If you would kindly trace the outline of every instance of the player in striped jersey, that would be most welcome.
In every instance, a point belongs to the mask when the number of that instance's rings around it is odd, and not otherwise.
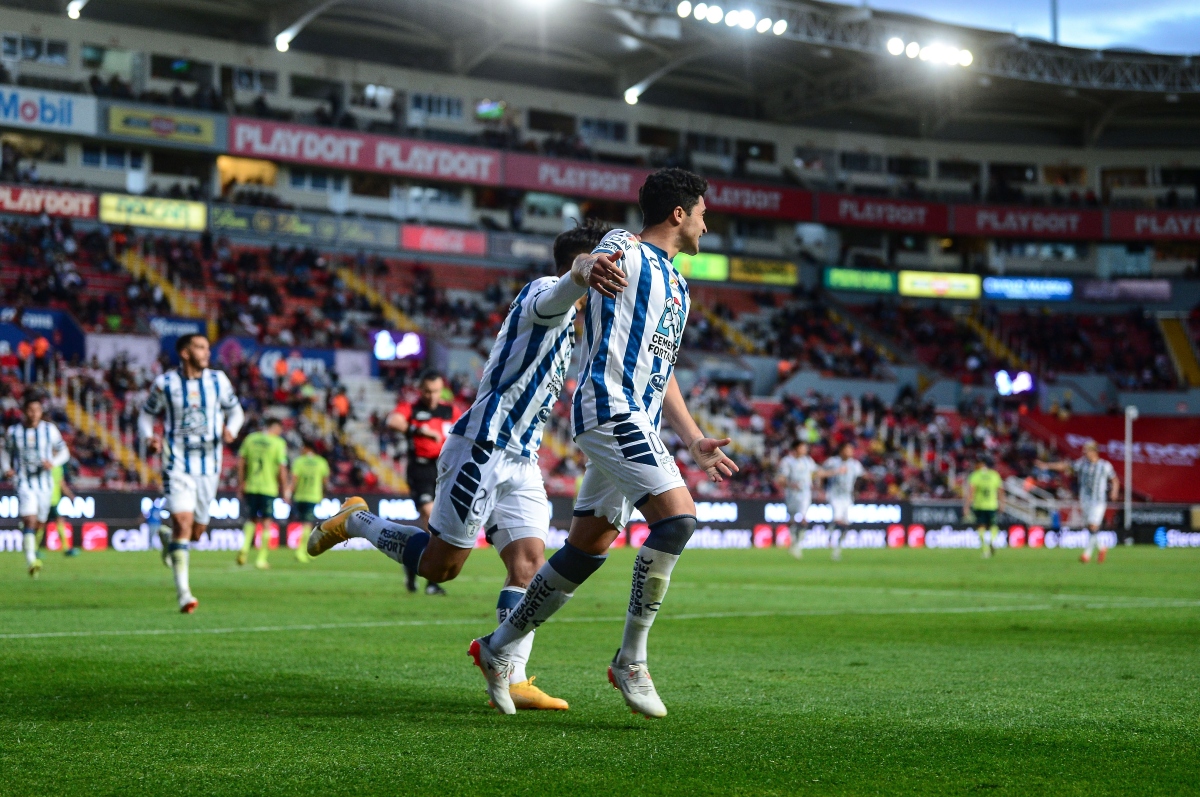
[[[160,530],[165,563],[173,569],[180,612],[191,614],[199,604],[190,590],[188,571],[189,543],[199,539],[207,528],[211,502],[215,499],[221,470],[224,444],[232,444],[245,419],[240,403],[227,376],[221,371],[209,369],[210,347],[204,335],[190,334],[179,337],[176,344],[181,366],[157,377],[141,410],[138,421],[139,432],[151,453],[162,452],[162,475],[166,506],[171,516],[173,534]],[[156,434],[155,419],[161,419],[163,430],[161,438]]]
[[[695,505],[675,461],[657,434],[663,418],[687,445],[693,461],[715,482],[738,470],[719,448],[730,441],[706,438],[688,412],[673,372],[690,304],[687,283],[671,263],[677,253],[697,254],[704,225],[706,180],[681,169],[663,169],[649,176],[638,194],[645,227],[638,237],[619,229],[609,234],[595,252],[621,259],[629,286],[616,298],[589,290],[585,319],[586,341],[572,411],[575,441],[588,457],[567,542],[537,573],[523,600],[491,635],[472,641],[471,650],[485,676],[494,705],[511,714],[507,677],[513,653],[524,638],[565,604],[579,586],[603,564],[606,552],[637,507],[648,521],[650,531],[636,558],[622,644],[609,668],[609,679],[633,711],[653,718],[667,714],[650,678],[646,664],[648,632],[666,594],[671,571],[696,527]]]
[[[0,468],[6,479],[13,480],[18,496],[18,514],[21,519],[27,567],[31,577],[36,578],[42,567],[42,561],[37,556],[37,531],[44,531],[50,512],[54,487],[52,475],[53,469],[66,463],[71,455],[57,427],[43,418],[43,404],[40,397],[30,391],[23,402],[23,421],[8,427],[4,448],[0,451]]]
[[[1105,562],[1106,550],[1100,541],[1098,534],[1100,526],[1104,521],[1107,510],[1107,501],[1118,501],[1120,483],[1113,465],[1107,460],[1100,458],[1097,444],[1089,439],[1083,446],[1084,455],[1073,462],[1050,463],[1039,461],[1035,462],[1036,467],[1067,473],[1074,473],[1078,483],[1078,499],[1089,533],[1088,543],[1080,558],[1082,563],[1089,563],[1094,552],[1098,562]]]
[[[537,461],[544,426],[564,385],[574,346],[577,303],[583,299],[589,284],[611,296],[619,292],[626,281],[613,259],[588,256],[604,235],[603,226],[585,224],[558,236],[553,247],[559,276],[536,279],[524,287],[512,303],[487,362],[477,396],[471,408],[452,427],[437,462],[437,483],[428,533],[416,527],[391,523],[367,512],[361,499],[348,500],[340,513],[318,525],[310,537],[308,552],[315,556],[349,536],[362,537],[410,570],[436,583],[454,579],[470,554],[481,527],[507,567],[507,578],[496,608],[500,622],[523,597],[527,586],[544,561],[544,547],[550,519],[547,497]],[[551,698],[532,685],[523,669],[533,642],[531,637],[514,656],[515,665],[507,676],[518,708],[567,708],[566,702]]]

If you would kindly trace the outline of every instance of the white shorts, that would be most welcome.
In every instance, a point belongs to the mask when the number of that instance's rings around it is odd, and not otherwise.
[[[166,499],[166,509],[173,515],[181,513],[193,513],[193,523],[207,525],[210,518],[210,505],[216,497],[219,481],[219,474],[198,475],[171,471],[163,474],[163,486]]]
[[[430,532],[456,548],[474,548],[480,528],[486,529],[489,538],[498,551],[517,539],[536,537],[545,542],[550,520],[550,509],[540,469],[535,462],[501,449],[492,449],[475,443],[459,435],[449,435],[438,460],[437,488],[429,524]]]
[[[1104,502],[1089,502],[1087,503],[1081,503],[1086,525],[1099,527],[1104,521],[1108,505]]]
[[[785,503],[789,516],[789,522],[805,522],[807,512],[811,504],[812,497],[810,492],[799,492],[787,491],[785,494]]]
[[[39,523],[44,523],[48,520],[52,498],[52,487],[44,488],[32,485],[23,485],[18,487],[18,516],[22,518],[36,516]]]
[[[627,416],[623,415],[577,436],[574,441],[589,458],[576,501],[574,516],[604,516],[617,529],[624,528],[635,507],[639,507],[651,497],[686,485],[671,454],[644,413],[635,413]]]
[[[850,509],[853,504],[853,500],[845,498],[831,498],[830,503],[832,511],[833,522],[838,524],[849,525],[849,519]]]

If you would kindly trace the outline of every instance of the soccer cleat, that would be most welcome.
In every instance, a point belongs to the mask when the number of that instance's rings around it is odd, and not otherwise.
[[[247,562],[248,559],[246,551],[241,551],[237,554],[236,561],[237,566],[244,566]]]
[[[1080,562],[1087,565],[1090,561],[1090,555],[1085,551],[1080,557]]]
[[[438,584],[432,582],[428,582],[425,591],[425,595],[436,596],[444,596],[447,594],[444,588],[443,588]]]
[[[1107,552],[1106,549],[1100,549],[1098,553],[1097,559],[1098,563],[1102,563],[1105,561]]]
[[[161,550],[161,554],[163,563],[168,569],[172,569],[172,563],[170,550],[170,546],[172,542],[172,536],[169,530],[159,529],[158,534]]]
[[[550,696],[534,685],[535,675],[524,681],[509,685],[509,693],[517,710],[569,710],[569,704],[564,700]]]
[[[343,503],[338,513],[317,524],[310,535],[307,545],[307,553],[313,557],[317,556],[338,544],[347,540],[348,536],[346,529],[348,519],[355,512],[368,510],[368,505],[364,499],[354,495]]]
[[[265,561],[256,561],[255,565],[256,569],[262,570],[266,570],[270,569],[269,562]]]
[[[37,579],[43,566],[42,560],[40,558],[33,560],[33,563],[29,565],[28,572],[31,578]]]
[[[184,614],[193,614],[198,606],[198,600],[193,597],[190,597],[180,604],[180,612]]]
[[[797,542],[790,546],[789,551],[794,558],[801,559],[803,556],[803,547],[801,543]]]
[[[75,557],[79,556],[81,552],[78,548],[73,547],[68,549],[63,553],[67,557]]]
[[[500,713],[508,715],[516,714],[516,707],[510,691],[509,680],[513,667],[512,662],[508,659],[498,655],[489,647],[482,637],[472,641],[468,653],[485,678],[491,705]]]
[[[634,662],[627,665],[617,665],[615,657],[608,669],[608,681],[620,691],[627,704],[635,714],[640,714],[648,718],[660,718],[667,715],[667,709],[660,699],[654,686],[645,662]]]

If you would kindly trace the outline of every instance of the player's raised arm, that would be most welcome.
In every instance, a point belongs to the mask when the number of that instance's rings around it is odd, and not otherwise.
[[[225,373],[220,373],[219,380],[219,388],[221,392],[221,407],[224,414],[224,432],[223,439],[226,444],[232,444],[237,437],[244,423],[245,417],[244,412],[239,400],[234,391],[231,383]]]
[[[716,439],[706,437],[690,414],[674,376],[672,375],[665,389],[663,404],[664,417],[673,430],[686,442],[688,449],[696,463],[703,468],[713,482],[720,482],[739,470],[737,464],[722,452],[720,446],[729,445],[731,438]]]
[[[155,430],[155,419],[162,415],[165,409],[167,399],[161,386],[156,379],[145,401],[140,409],[137,422],[139,437],[146,441],[147,449],[150,453],[156,453],[161,447],[161,441],[158,437]]]
[[[1073,464],[1067,461],[1057,462],[1047,462],[1039,460],[1034,460],[1034,466],[1040,469],[1064,473],[1068,473],[1073,471]]]
[[[3,446],[0,446],[0,474],[2,474],[4,479],[10,479],[14,476],[13,464],[16,460],[15,452],[13,450],[15,446],[15,441],[13,435],[6,430],[5,438]]]

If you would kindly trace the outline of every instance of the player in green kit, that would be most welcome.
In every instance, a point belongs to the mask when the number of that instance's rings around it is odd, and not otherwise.
[[[257,569],[268,569],[268,544],[270,523],[273,518],[274,503],[283,488],[286,501],[289,484],[287,445],[282,436],[282,422],[277,418],[267,419],[263,430],[248,434],[239,450],[238,482],[241,486],[243,513],[245,518],[243,547],[237,558],[238,565],[244,565],[253,544],[256,530],[261,529],[262,535],[260,548],[255,565]]]
[[[45,534],[49,536],[50,524],[53,523],[60,542],[60,547],[66,556],[78,556],[80,552],[79,541],[79,536],[76,532],[71,535],[69,548],[66,532],[65,522],[58,512],[58,506],[64,494],[71,499],[75,498],[75,494],[65,482],[64,465],[58,465],[51,469],[52,488],[49,520]]]
[[[304,440],[301,455],[293,460],[291,468],[293,483],[292,519],[300,521],[301,527],[301,534],[296,552],[296,559],[304,564],[312,560],[307,551],[307,541],[315,520],[315,507],[323,500],[325,484],[330,474],[330,469],[326,460],[315,452],[311,442]]]
[[[994,461],[990,455],[984,455],[976,462],[976,468],[968,478],[964,492],[964,516],[973,517],[979,535],[983,558],[990,558],[994,553],[995,539],[999,532],[997,517],[1004,509],[1004,496],[1001,476],[992,467]]]

